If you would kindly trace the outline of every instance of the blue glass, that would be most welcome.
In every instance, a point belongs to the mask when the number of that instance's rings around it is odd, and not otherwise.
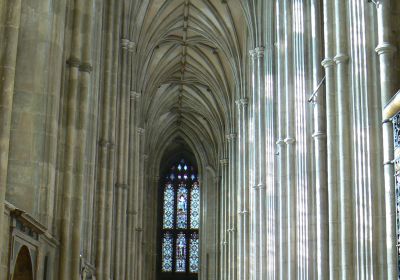
[[[191,273],[198,273],[199,269],[199,240],[198,235],[197,233],[193,233],[190,237],[189,246],[189,268]]]
[[[165,272],[172,272],[173,256],[173,239],[171,234],[169,233],[165,233],[163,237],[162,244],[162,270]]]
[[[174,225],[174,189],[172,185],[168,183],[165,187],[164,194],[164,199],[163,208],[164,212],[163,223],[163,228],[166,229],[172,229]]]
[[[190,214],[190,228],[193,229],[197,229],[199,228],[200,218],[200,189],[199,185],[196,181],[192,186],[190,196],[191,201]]]
[[[187,227],[187,216],[188,208],[187,210],[188,198],[188,191],[185,184],[181,184],[177,192],[177,228],[180,229],[186,229]]]
[[[176,266],[175,268],[176,272],[185,272],[186,270],[186,250],[187,246],[186,245],[186,240],[185,235],[184,233],[180,233],[177,235],[176,246]]]

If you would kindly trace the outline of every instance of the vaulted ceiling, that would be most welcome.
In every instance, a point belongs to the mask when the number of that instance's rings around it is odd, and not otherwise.
[[[165,146],[177,138],[183,139],[196,153],[210,164],[217,162],[225,135],[231,132],[234,125],[234,110],[235,102],[243,88],[244,74],[243,60],[247,36],[246,23],[240,0],[138,0],[132,9],[130,30],[137,43],[137,55],[132,75],[134,79],[134,87],[142,93],[140,108],[141,120],[146,127],[146,138],[149,151],[155,155],[162,153]]]

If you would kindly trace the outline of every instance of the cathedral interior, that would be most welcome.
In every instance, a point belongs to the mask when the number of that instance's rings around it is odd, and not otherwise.
[[[399,279],[400,247],[400,0],[10,0],[0,0],[0,280],[304,280],[340,280]]]

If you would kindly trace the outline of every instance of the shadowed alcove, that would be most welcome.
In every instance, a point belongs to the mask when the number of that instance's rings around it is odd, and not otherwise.
[[[26,246],[23,246],[19,251],[14,270],[13,276],[12,280],[33,280],[33,270],[31,258],[29,250]]]

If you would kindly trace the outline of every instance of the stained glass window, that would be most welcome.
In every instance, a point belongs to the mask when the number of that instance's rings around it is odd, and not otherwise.
[[[185,272],[186,270],[186,248],[187,250],[186,242],[186,238],[184,233],[179,233],[177,237],[176,246],[176,272]]]
[[[191,187],[190,200],[191,205],[190,214],[190,225],[191,229],[197,229],[199,228],[200,208],[200,190],[199,186],[197,182],[194,182],[192,188]]]
[[[164,207],[163,228],[166,229],[172,229],[174,225],[174,192],[175,194],[173,185],[169,183],[170,184],[166,184],[164,192],[164,203],[163,207]]]
[[[395,202],[396,208],[396,228],[397,250],[398,273],[400,276],[400,113],[399,113],[392,118],[393,126],[394,146],[395,180],[396,185],[395,188]]]
[[[162,218],[160,224],[161,229],[160,236],[160,272],[174,274],[189,274],[194,275],[198,273],[199,267],[199,236],[198,231],[200,223],[200,186],[194,168],[184,160],[182,160],[170,168],[170,171],[164,176],[165,180],[160,188],[162,200]]]
[[[185,185],[181,184],[178,189],[177,194],[177,228],[180,229],[186,229],[187,227],[187,207],[188,203],[187,194],[187,189]]]
[[[173,237],[171,233],[166,233],[163,235],[162,246],[162,271],[166,272],[170,272],[172,271],[173,259]]]
[[[198,273],[199,267],[199,240],[197,232],[190,235],[189,252],[189,260],[190,272],[193,273]]]

